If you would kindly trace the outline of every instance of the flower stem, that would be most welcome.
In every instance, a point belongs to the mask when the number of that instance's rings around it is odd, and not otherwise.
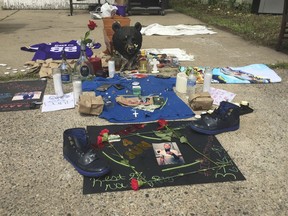
[[[112,145],[109,141],[109,144],[116,152],[121,159],[123,159],[123,157],[115,147],[116,146]]]
[[[226,164],[224,165],[216,166],[208,168],[202,169],[195,171],[184,173],[179,173],[175,175],[166,177],[159,179],[155,180],[151,180],[152,182],[155,181],[153,182],[164,180],[178,177],[183,176],[194,174],[201,172],[204,172],[210,170],[216,169],[218,168],[222,168],[229,165],[230,164]]]
[[[134,134],[137,136],[148,139],[155,140],[163,140],[161,138],[151,137],[146,136],[138,134]]]
[[[187,164],[175,167],[163,169],[162,172],[171,171],[172,170],[179,169],[191,166],[195,165],[201,162],[202,161],[196,161],[193,163]]]
[[[190,142],[188,141],[187,143],[194,151],[202,156],[214,164],[216,165],[218,164],[205,155],[192,146]],[[175,133],[173,129],[171,129],[166,125],[165,127],[166,129],[171,131],[176,135],[178,139],[180,139],[179,135],[176,133]]]
[[[216,166],[208,168],[202,169],[195,171],[185,173],[181,173],[183,174],[183,176],[197,173],[201,172],[205,172],[206,171],[215,169],[220,168],[226,167],[227,166],[231,164],[226,164],[224,165]]]
[[[153,131],[148,131],[140,133],[132,133],[128,135],[125,136],[121,136],[121,139],[124,138],[135,136],[137,136],[145,134],[154,134],[155,133],[154,129]],[[179,127],[177,128],[172,129],[174,130],[174,131],[183,129],[185,127]],[[169,131],[171,131],[170,129]]]
[[[116,163],[124,166],[129,167],[133,169],[136,167],[129,165],[131,164],[125,164],[118,161],[114,159],[107,154],[103,151],[101,152],[109,159]]]
[[[190,142],[186,143],[196,152],[211,162],[216,165],[218,164],[204,154],[199,151],[190,144]]]

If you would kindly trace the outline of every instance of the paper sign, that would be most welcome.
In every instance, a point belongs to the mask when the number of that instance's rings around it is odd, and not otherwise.
[[[222,101],[226,101],[231,102],[234,98],[236,95],[236,94],[226,91],[227,90],[218,89],[211,87],[210,88],[209,92],[211,96],[213,99],[213,104],[218,105],[220,105],[221,100]]]
[[[67,93],[69,94],[64,94],[64,96],[62,97],[58,97],[55,95],[44,95],[43,103],[42,108],[42,112],[47,112],[61,110],[66,109],[70,109],[75,107],[73,93]]]

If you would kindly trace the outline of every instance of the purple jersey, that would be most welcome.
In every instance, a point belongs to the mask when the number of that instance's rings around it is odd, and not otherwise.
[[[79,44],[78,44],[76,40],[71,40],[70,42],[58,43],[60,42],[46,43],[36,44],[29,47],[21,47],[21,50],[33,52],[35,52],[35,54],[32,60],[34,61],[39,60],[45,60],[51,58],[54,60],[58,60],[62,59],[62,53],[63,49],[65,50],[66,58],[69,59],[78,59],[80,56],[81,48]],[[93,53],[91,49],[88,47],[86,47],[86,53],[87,57],[91,57]]]

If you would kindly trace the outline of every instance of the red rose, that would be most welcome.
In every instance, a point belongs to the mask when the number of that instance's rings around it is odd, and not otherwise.
[[[139,190],[139,187],[138,180],[134,178],[132,178],[130,184],[131,184],[131,188],[135,191]]]
[[[103,143],[102,136],[98,136],[97,139],[97,145],[101,145],[99,144]]]
[[[160,126],[156,129],[159,130],[163,128],[168,125],[168,122],[167,121],[163,119],[159,119],[158,122],[158,123]]]
[[[90,30],[94,30],[97,26],[95,22],[90,20],[89,21],[88,27]]]
[[[108,135],[109,131],[108,129],[103,129],[100,133],[101,137],[102,136],[107,133]]]

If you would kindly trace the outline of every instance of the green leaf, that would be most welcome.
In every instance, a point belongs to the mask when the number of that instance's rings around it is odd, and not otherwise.
[[[86,39],[84,40],[85,44],[91,43],[92,41],[92,40],[88,38],[89,39]]]
[[[167,141],[171,141],[172,138],[171,138],[173,134],[173,132],[169,131],[154,131],[154,134],[158,137],[159,137],[163,140]]]
[[[148,139],[155,140],[163,140],[160,138],[152,137],[141,135],[139,133],[135,135],[137,135],[137,136]]]
[[[174,132],[173,137],[177,137],[176,138],[181,136],[181,132],[180,134],[179,132],[174,130]]]
[[[188,143],[188,141],[186,137],[185,136],[181,136],[180,138],[180,142],[183,143]]]
[[[126,159],[124,159],[120,161],[123,165],[124,164],[129,165],[129,161]]]
[[[154,131],[154,134],[159,137],[165,137],[170,136],[171,137],[173,133],[170,131]]]
[[[86,40],[90,34],[90,31],[87,31],[85,34],[84,40],[85,39]]]
[[[167,137],[163,137],[160,139],[167,141],[171,141],[172,140],[171,136],[165,136]]]

